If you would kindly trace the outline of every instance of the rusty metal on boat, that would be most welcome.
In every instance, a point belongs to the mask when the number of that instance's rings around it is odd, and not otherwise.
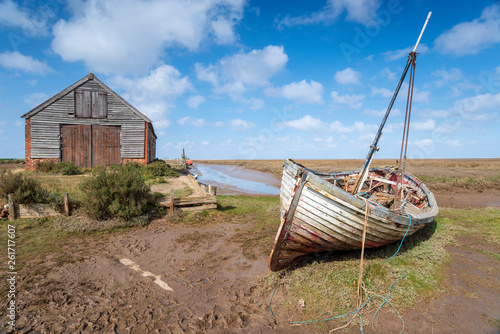
[[[360,170],[326,173],[313,171],[288,158],[284,164],[280,198],[281,204],[281,224],[269,260],[269,266],[272,271],[278,271],[292,264],[301,256],[316,252],[360,249],[367,205],[369,205],[365,244],[366,248],[381,246],[401,240],[405,234],[410,235],[434,220],[438,213],[438,207],[433,194],[420,180],[408,173],[403,174],[403,200],[398,208],[393,208],[398,176],[397,169],[392,167],[371,168],[361,193],[355,196],[351,193]]]

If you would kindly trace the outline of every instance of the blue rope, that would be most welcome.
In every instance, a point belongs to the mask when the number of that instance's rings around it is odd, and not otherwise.
[[[273,317],[274,318],[275,318],[274,314],[272,310],[271,304],[272,300],[273,297],[279,282],[280,278],[279,274],[278,277],[278,279],[276,283],[272,293],[270,297],[270,299],[268,305],[270,311]]]
[[[376,317],[380,309],[384,306],[386,302],[390,304],[390,305],[394,310],[397,314],[400,319],[401,319],[403,327],[402,332],[401,330],[400,334],[403,333],[405,327],[403,318],[401,316],[394,306],[388,301],[390,297],[391,290],[393,286],[393,285],[406,276],[406,273],[404,273],[402,277],[401,277],[393,283],[390,286],[388,294],[386,298],[384,298],[384,301],[379,307],[375,313],[372,320],[372,327],[377,333],[379,332],[375,329],[374,325]]]
[[[408,227],[401,241],[397,250],[390,258],[383,262],[384,263],[385,263],[392,259],[399,251],[408,232],[411,226],[412,221],[411,216],[410,216],[406,213],[404,213],[410,220]]]
[[[402,322],[403,328],[400,334],[403,333],[405,327],[404,325],[404,321],[402,317],[397,310],[389,300],[392,288],[397,282],[406,276],[405,272],[402,277],[401,277],[391,284],[388,293],[387,298],[379,295],[374,295],[370,296],[366,302],[358,309],[354,311],[326,319],[320,319],[303,321],[289,322],[289,324],[304,324],[318,322],[324,322],[329,321],[343,317],[349,315],[356,313],[360,316],[361,321],[360,326],[361,333],[363,334],[363,322],[361,313],[359,313],[368,303],[372,298],[376,297],[380,298],[384,301],[379,307],[375,313],[372,320],[372,328],[378,333],[374,327],[374,323],[377,315],[379,311],[386,303],[390,305],[396,313]],[[406,213],[404,213],[410,220],[408,227],[402,239],[396,252],[388,259],[382,263],[385,263],[392,259],[398,253],[409,230],[411,226],[412,221],[411,217]],[[279,278],[278,278],[270,298],[268,306],[274,319],[275,317],[271,306],[271,302],[279,282]],[[359,194],[365,194],[374,200],[369,194],[363,192]],[[375,201],[379,205],[379,204]]]

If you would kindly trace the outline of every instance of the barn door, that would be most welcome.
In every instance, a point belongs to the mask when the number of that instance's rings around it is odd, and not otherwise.
[[[120,127],[112,126],[102,126],[94,125],[92,128],[92,166],[94,167],[99,165],[108,166],[112,164],[121,164],[120,135]]]
[[[67,162],[72,161],[79,167],[84,168],[91,167],[91,125],[62,125],[61,131],[62,139],[62,161]]]

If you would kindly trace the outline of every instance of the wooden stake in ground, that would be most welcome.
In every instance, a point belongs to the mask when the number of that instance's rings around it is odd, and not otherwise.
[[[16,218],[15,209],[15,205],[13,199],[14,194],[8,194],[8,198],[9,212],[9,221],[14,221]]]
[[[69,202],[68,193],[66,192],[67,193],[63,193],[64,207],[64,211],[66,216],[68,216],[70,215],[69,208]]]
[[[170,213],[173,213],[174,211],[174,190],[171,190],[170,205]]]

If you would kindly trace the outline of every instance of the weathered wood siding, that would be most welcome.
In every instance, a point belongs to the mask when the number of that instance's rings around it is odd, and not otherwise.
[[[92,143],[91,134],[91,125],[63,125],[61,130],[62,134],[62,162],[73,162],[78,166],[84,168],[91,167],[91,141]]]
[[[109,126],[121,126],[121,158],[144,158],[145,132],[145,121],[119,100],[112,95],[107,93],[103,88],[93,81],[88,81],[46,107],[42,110],[31,117],[31,158],[59,158],[61,155],[61,125],[68,124],[75,124],[73,125],[86,124]],[[74,91],[90,91],[97,92],[98,95],[106,94],[106,99],[95,99],[96,103],[101,104],[100,108],[107,103],[107,118],[92,118],[76,117],[75,112],[75,95]]]
[[[106,166],[114,164],[121,164],[120,153],[120,127],[112,126],[92,126],[92,143],[93,159],[92,164],[94,167],[99,165]]]

